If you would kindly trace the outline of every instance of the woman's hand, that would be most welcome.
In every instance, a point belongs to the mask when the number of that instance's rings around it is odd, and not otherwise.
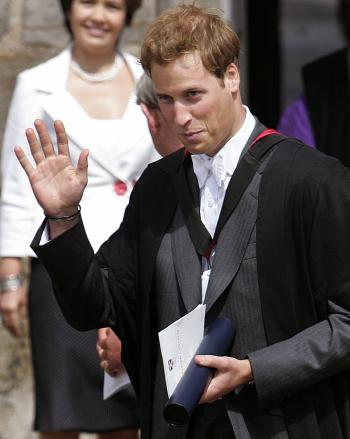
[[[2,257],[0,260],[0,312],[3,325],[13,336],[18,337],[22,336],[23,322],[27,315],[27,284],[23,273],[24,267],[28,272],[28,262],[25,258],[15,257]]]
[[[16,156],[28,177],[33,191],[38,202],[43,209],[46,215],[54,217],[59,217],[76,213],[84,190],[87,183],[88,150],[83,150],[80,155],[76,169],[72,164],[69,153],[68,139],[62,121],[55,121],[54,124],[58,149],[58,153],[56,154],[51,140],[49,136],[45,125],[42,120],[36,120],[34,124],[37,134],[37,136],[33,129],[26,129],[26,135],[34,161],[37,166],[33,166],[21,147],[15,146],[15,152]]]
[[[25,286],[24,286],[14,291],[6,292],[0,295],[0,310],[3,326],[14,336],[19,338],[22,334],[22,321],[26,318],[27,314],[27,290]]]

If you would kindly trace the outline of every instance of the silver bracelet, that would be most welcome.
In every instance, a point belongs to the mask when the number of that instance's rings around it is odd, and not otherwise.
[[[24,277],[23,273],[17,274],[19,275],[12,274],[0,279],[0,294],[2,294],[10,292],[14,292],[21,288],[24,284],[25,277]]]

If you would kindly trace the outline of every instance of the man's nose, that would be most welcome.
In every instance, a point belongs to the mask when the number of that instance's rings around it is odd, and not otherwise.
[[[180,102],[175,102],[174,105],[174,121],[176,125],[180,126],[184,126],[189,123],[192,117],[191,116],[190,109],[185,105]]]

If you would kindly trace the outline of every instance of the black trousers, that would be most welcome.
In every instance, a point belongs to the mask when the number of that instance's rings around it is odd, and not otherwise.
[[[235,437],[232,427],[223,402],[219,400],[214,403],[199,405],[194,412],[189,423],[186,439],[234,439]]]

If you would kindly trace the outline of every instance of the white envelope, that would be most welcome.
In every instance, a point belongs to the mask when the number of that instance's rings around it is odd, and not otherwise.
[[[204,336],[205,304],[200,304],[192,311],[183,317],[173,323],[158,333],[162,357],[168,396],[171,396],[176,386],[180,380]]]
[[[121,369],[115,377],[110,375],[106,372],[104,372],[103,396],[103,400],[110,398],[110,397],[123,389],[131,383],[128,375],[125,369]]]

